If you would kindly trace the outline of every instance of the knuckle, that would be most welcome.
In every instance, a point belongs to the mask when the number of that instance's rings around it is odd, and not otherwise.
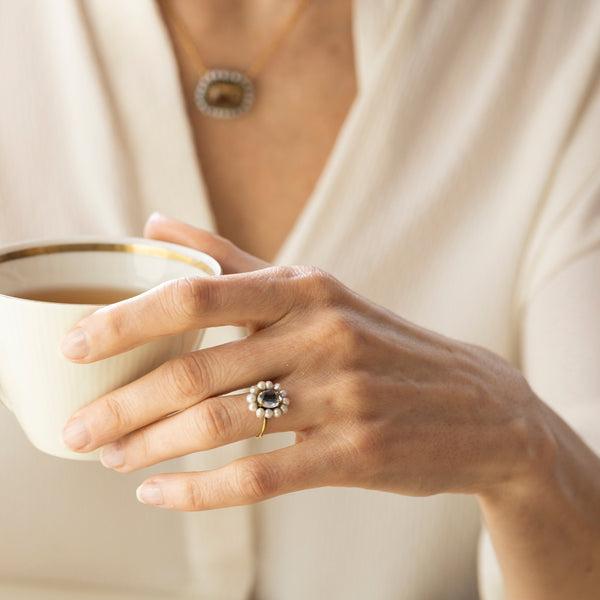
[[[126,336],[125,327],[125,322],[122,317],[119,307],[111,306],[104,308],[97,312],[97,314],[103,314],[103,320],[102,327],[105,337],[106,335],[109,339],[118,340],[123,338]]]
[[[349,312],[335,308],[330,308],[320,313],[317,320],[316,326],[322,347],[326,349],[328,355],[336,358],[339,363],[349,366],[353,365],[360,360],[360,351],[364,344],[364,340],[359,327],[354,318]]]
[[[113,396],[110,395],[104,398],[104,412],[107,417],[106,419],[111,425],[112,430],[118,432],[126,431],[130,428],[132,420],[129,412],[125,407],[123,403]]]
[[[203,509],[205,502],[205,497],[202,486],[200,484],[195,478],[188,478],[184,481],[181,496],[181,509],[184,510],[194,511]]]
[[[165,302],[176,310],[187,319],[193,319],[203,315],[206,311],[210,304],[211,287],[207,278],[188,277],[184,277],[176,280],[164,288],[166,292]]]
[[[274,269],[275,276],[280,279],[287,280],[293,288],[296,298],[304,302],[319,302],[326,305],[335,303],[339,299],[342,287],[338,280],[330,274],[322,269],[317,267],[304,265],[295,265],[293,266],[281,266]]]
[[[237,493],[241,498],[250,503],[259,501],[274,495],[277,489],[277,479],[274,470],[259,460],[249,458],[244,461],[236,464],[234,480]]]
[[[209,401],[203,403],[198,406],[198,410],[194,411],[193,426],[197,433],[211,441],[216,441],[230,437],[234,429],[234,423],[228,406],[220,398]]]
[[[303,288],[313,301],[315,300],[322,304],[327,305],[336,303],[340,297],[341,285],[336,278],[321,268],[309,266],[298,267],[300,274],[300,280]]]
[[[172,388],[179,395],[186,397],[194,397],[201,395],[206,386],[209,371],[206,369],[203,361],[197,353],[190,353],[181,356],[167,363],[167,370],[168,378]]]
[[[303,280],[306,276],[306,271],[309,267],[298,265],[284,265],[280,266],[276,266],[264,271],[266,272],[271,271],[276,278],[292,281]]]

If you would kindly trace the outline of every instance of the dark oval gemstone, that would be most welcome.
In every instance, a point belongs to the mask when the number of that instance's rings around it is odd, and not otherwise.
[[[280,404],[279,396],[277,392],[269,389],[261,392],[258,396],[258,405],[263,407],[272,409],[277,408]]]
[[[242,103],[244,96],[244,88],[238,83],[228,81],[216,80],[209,83],[205,93],[205,100],[208,105],[219,108],[230,108],[228,109],[238,108]]]

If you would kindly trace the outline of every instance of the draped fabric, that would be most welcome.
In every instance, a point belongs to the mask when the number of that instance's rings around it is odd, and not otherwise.
[[[354,0],[354,44],[359,92],[316,187],[275,262],[319,265],[360,293],[416,323],[455,338],[488,347],[524,370],[535,391],[570,423],[596,451],[600,451],[600,381],[596,364],[600,350],[600,4],[592,0],[496,0],[488,1]],[[439,600],[501,600],[502,583],[489,539],[483,534],[475,498],[449,494],[422,499],[364,490],[323,488],[277,498],[259,505],[194,514],[165,512],[137,504],[134,489],[149,473],[212,468],[245,454],[272,449],[292,441],[289,435],[268,436],[172,461],[129,476],[46,456],[33,449],[8,411],[0,406],[0,600],[35,600],[168,598],[290,600],[313,598]],[[89,234],[139,234],[146,218],[154,209],[210,230],[215,228],[183,103],[173,51],[155,4],[149,0],[19,0],[0,0],[0,245],[34,238]],[[215,344],[241,334],[228,328],[208,332],[207,343]]]

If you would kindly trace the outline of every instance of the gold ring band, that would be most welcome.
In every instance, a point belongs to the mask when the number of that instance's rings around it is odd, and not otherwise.
[[[256,436],[258,440],[262,438],[265,431],[267,422],[267,418],[265,417],[263,417],[263,421],[261,430],[259,434],[259,435]]]

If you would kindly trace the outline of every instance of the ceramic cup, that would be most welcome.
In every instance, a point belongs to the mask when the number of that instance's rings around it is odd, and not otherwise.
[[[70,238],[0,247],[0,399],[14,414],[31,442],[39,449],[54,456],[83,460],[98,460],[99,451],[81,454],[66,449],[61,439],[62,429],[75,411],[100,396],[138,378],[169,359],[198,348],[203,331],[194,331],[154,341],[119,355],[87,365],[73,364],[62,356],[58,347],[65,335],[79,320],[98,309],[101,305],[61,303],[18,298],[24,291],[43,288],[129,288],[143,291],[169,280],[187,276],[200,277],[215,276],[221,273],[218,263],[204,253],[177,245],[137,238]]]

